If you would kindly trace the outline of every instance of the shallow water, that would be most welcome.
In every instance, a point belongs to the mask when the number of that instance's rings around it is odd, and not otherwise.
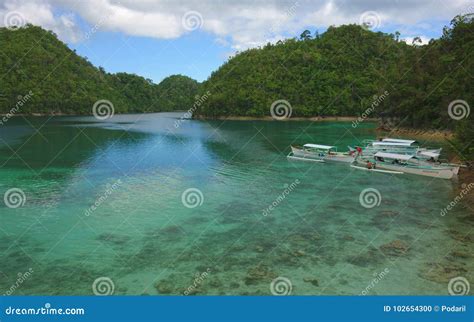
[[[118,115],[103,123],[91,117],[16,118],[0,128],[0,191],[2,195],[11,188],[21,188],[26,199],[23,206],[12,208],[0,203],[0,294],[93,294],[93,282],[100,277],[108,277],[113,283],[114,294],[271,294],[270,284],[276,277],[286,277],[291,284],[291,294],[448,294],[448,283],[451,278],[461,276],[473,282],[472,237],[473,212],[461,201],[443,217],[440,213],[458,194],[458,182],[405,175],[374,174],[353,169],[346,165],[290,162],[286,159],[290,144],[317,143],[336,145],[340,150],[375,136],[374,124],[363,123],[355,129],[347,122],[180,121],[177,113]],[[363,207],[359,199],[361,192],[370,187],[381,195],[372,209]],[[183,192],[191,188],[198,189],[183,201]]]

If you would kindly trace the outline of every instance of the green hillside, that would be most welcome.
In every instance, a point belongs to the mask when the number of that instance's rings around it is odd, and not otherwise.
[[[472,114],[457,121],[448,115],[449,102],[459,99],[474,105],[473,71],[474,31],[473,15],[456,16],[448,27],[444,28],[442,37],[422,46],[417,38],[411,46],[399,39],[399,34],[387,34],[371,31],[354,24],[328,28],[324,34],[312,36],[309,31],[303,32],[299,39],[292,39],[239,53],[224,64],[203,84],[202,90],[213,93],[196,111],[196,115],[212,117],[219,116],[270,116],[270,105],[277,100],[283,99],[290,103],[293,116],[359,116],[365,113],[370,117],[379,117],[396,125],[414,128],[457,129],[459,144],[465,143],[461,150],[473,150],[474,128]],[[458,104],[458,113],[470,109]]]
[[[138,112],[167,111],[174,109],[187,109],[193,105],[188,103],[193,100],[198,91],[199,83],[186,76],[176,75],[163,80],[164,86],[154,84],[149,80],[136,75],[124,73],[110,74],[105,72],[103,68],[98,68],[94,66],[84,58],[79,56],[58,39],[52,32],[46,31],[39,27],[29,25],[17,30],[9,30],[5,28],[0,28],[0,113],[8,113],[17,103],[20,96],[24,96],[31,91],[32,95],[27,104],[23,104],[18,112],[27,114],[34,113],[91,114],[92,105],[98,100],[105,99],[112,102],[116,113]],[[176,102],[173,106],[170,101]]]

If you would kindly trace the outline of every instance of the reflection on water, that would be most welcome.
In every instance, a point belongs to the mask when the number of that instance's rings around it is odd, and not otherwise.
[[[15,294],[93,294],[92,283],[99,277],[108,277],[114,282],[115,294],[222,294],[270,294],[270,283],[279,276],[289,278],[294,294],[448,294],[447,286],[450,278],[462,276],[472,281],[472,214],[462,202],[443,217],[439,213],[456,195],[457,182],[403,175],[395,176],[357,171],[345,165],[288,162],[286,158],[290,145],[310,142],[337,145],[340,150],[374,135],[373,125],[368,123],[353,129],[350,123],[324,122],[179,121],[179,113],[117,115],[111,120],[100,122],[91,117],[69,117],[14,119],[1,128],[0,164],[1,194],[14,187],[22,189],[27,197],[24,206],[12,209],[2,204],[0,210],[0,294],[15,284],[19,274],[32,270],[31,276],[15,289]],[[380,203],[372,208],[363,207],[359,200],[360,193],[369,187],[380,192]],[[185,200],[182,195],[190,187],[199,191]],[[382,271],[384,275],[375,286],[366,288]],[[297,180],[293,190],[287,188]]]

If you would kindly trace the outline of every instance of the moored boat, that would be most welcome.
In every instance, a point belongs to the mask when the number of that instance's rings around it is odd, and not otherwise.
[[[366,140],[363,142],[367,145],[363,149],[363,153],[367,155],[372,155],[378,152],[394,153],[399,154],[415,155],[419,159],[420,159],[432,162],[438,161],[442,149],[432,149],[419,147],[416,140],[395,139],[389,138],[385,138],[380,140]]]
[[[459,172],[459,166],[454,166],[446,164],[434,164],[418,159],[413,155],[382,152],[378,152],[371,156],[361,156],[357,158],[355,165],[360,166],[365,166],[369,169],[380,169],[418,175],[444,179],[451,179]]]
[[[302,146],[303,147],[291,146],[292,151],[288,157],[291,158],[301,158],[306,159],[326,161],[333,162],[340,162],[351,163],[355,160],[356,152],[352,151],[346,152],[337,152],[337,148],[333,146],[322,145],[318,144],[311,144],[309,143]]]

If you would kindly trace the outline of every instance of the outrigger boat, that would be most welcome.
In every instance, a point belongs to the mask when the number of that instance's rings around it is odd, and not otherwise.
[[[459,172],[459,166],[446,164],[433,164],[419,159],[413,155],[390,153],[382,152],[378,152],[371,156],[358,156],[353,165],[361,167],[365,165],[368,169],[379,169],[410,174],[420,175],[444,179],[451,179]]]
[[[352,151],[346,152],[337,152],[337,148],[333,146],[322,145],[318,144],[312,144],[308,143],[300,147],[291,146],[291,152],[287,157],[290,159],[310,161],[321,162],[340,162],[351,163],[355,160],[356,152]]]
[[[410,140],[385,138],[377,141],[373,140],[369,141],[364,141],[367,145],[364,149],[357,147],[356,149],[349,147],[349,151],[344,153],[338,152],[336,147],[332,146],[316,144],[306,144],[301,147],[291,146],[291,151],[286,158],[296,160],[318,162],[323,163],[329,161],[350,163],[352,168],[365,171],[394,174],[413,174],[444,179],[450,179],[458,174],[460,167],[464,167],[464,165],[438,161],[442,149],[432,149],[422,148],[417,145],[415,140]]]
[[[442,148],[434,149],[422,148],[414,144],[418,142],[414,140],[395,139],[389,138],[385,138],[377,141],[375,140],[367,140],[363,142],[367,144],[363,151],[364,154],[369,155],[379,152],[393,153],[400,154],[415,155],[419,159],[425,160],[433,162],[438,161]]]

